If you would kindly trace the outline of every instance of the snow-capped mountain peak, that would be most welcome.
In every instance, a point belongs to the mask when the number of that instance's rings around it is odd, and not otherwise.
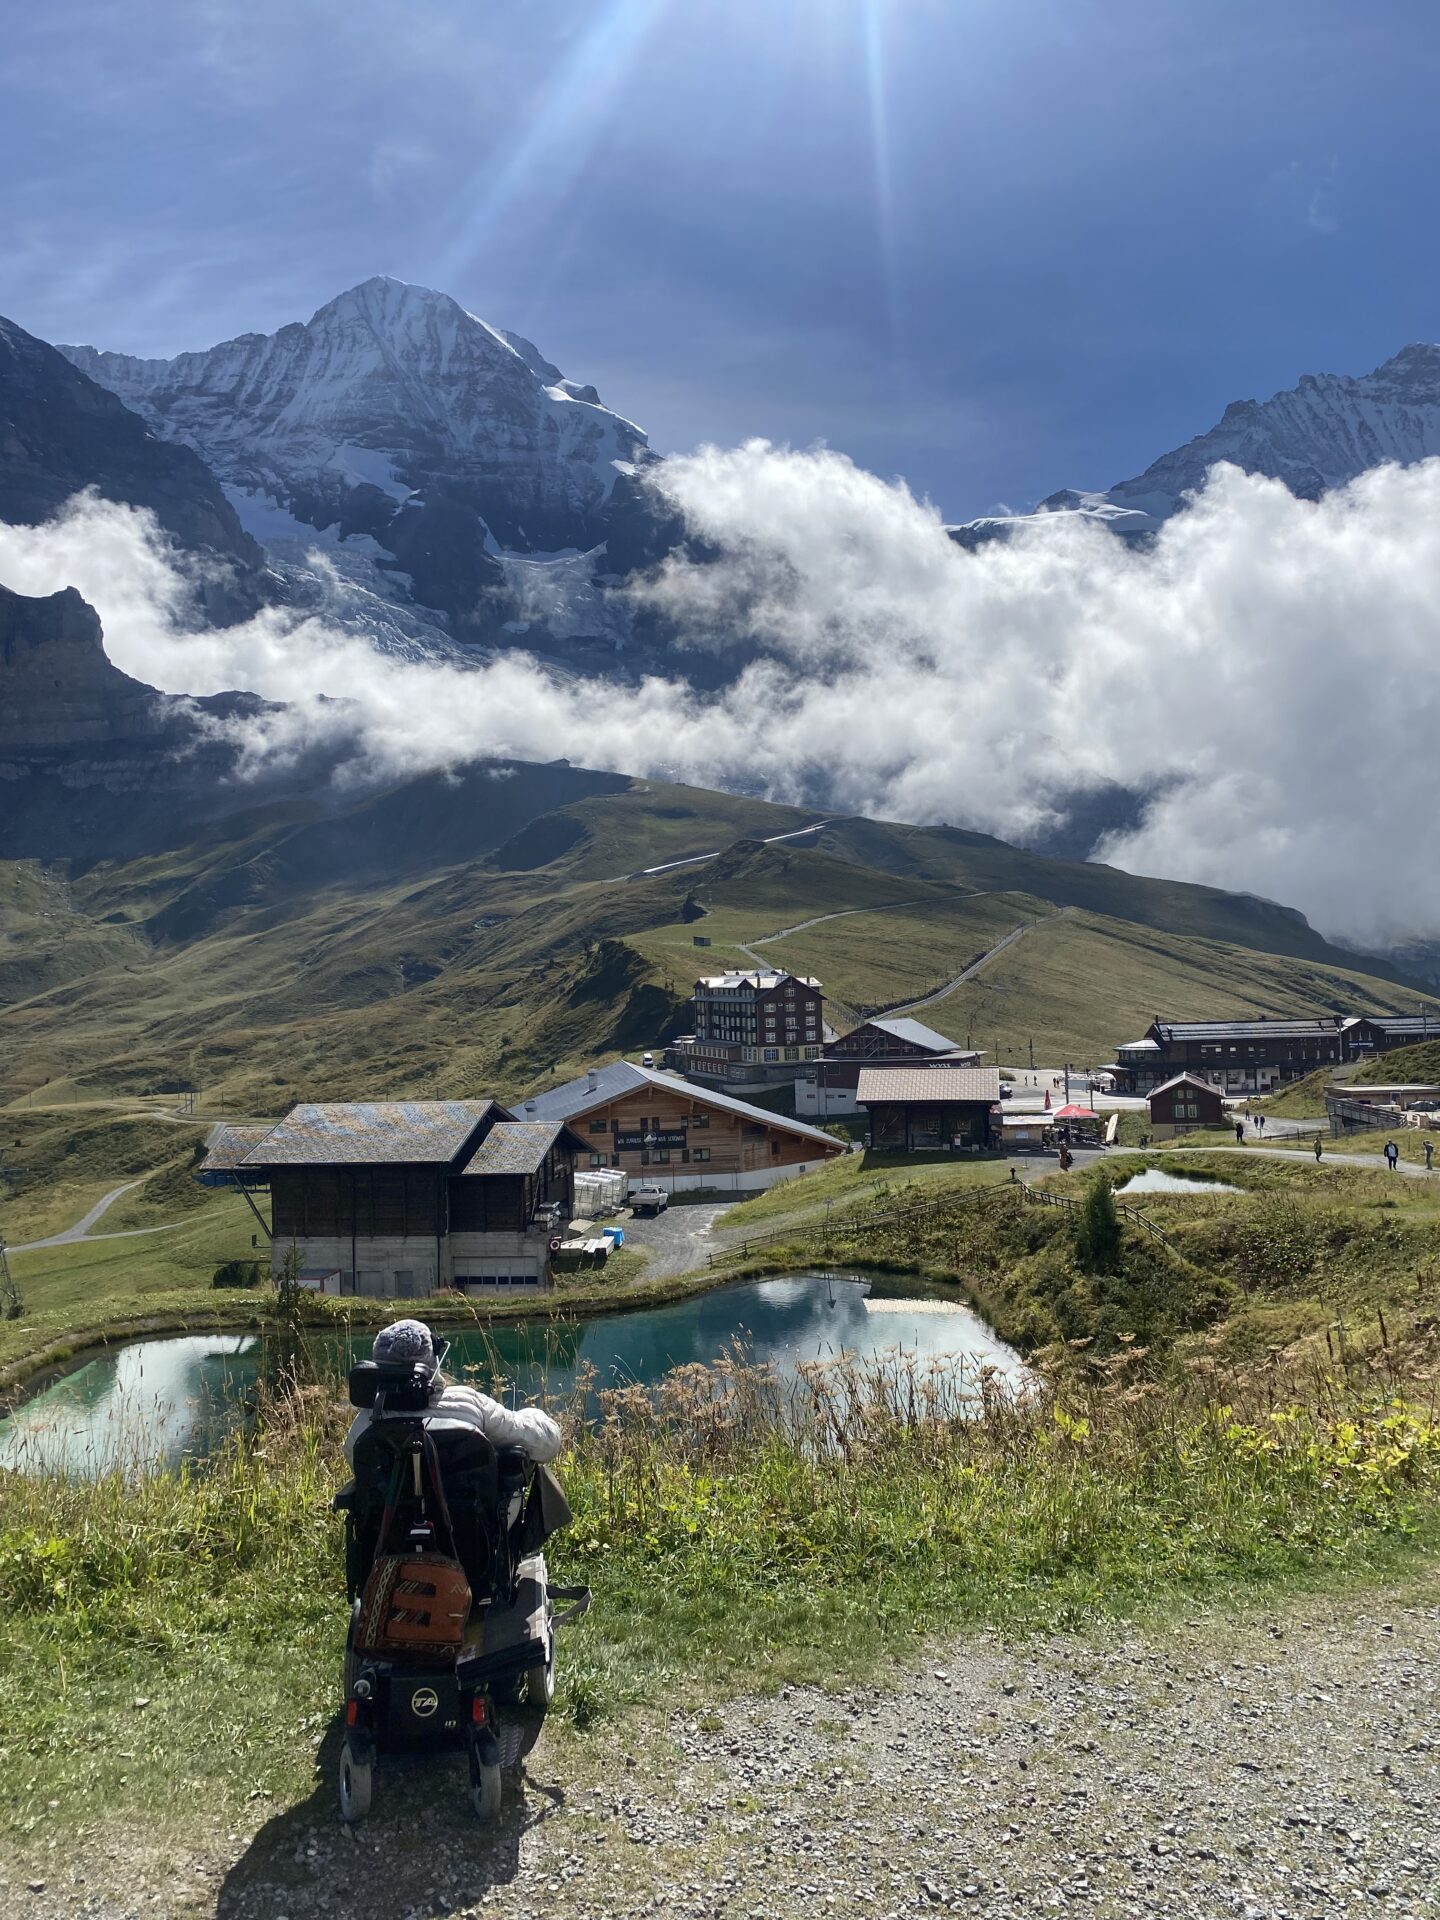
[[[618,472],[646,457],[644,432],[602,405],[594,389],[568,381],[529,343],[470,314],[447,294],[376,275],[321,306],[307,323],[291,323],[270,335],[250,334],[170,360],[144,360],[87,347],[63,347],[72,361],[142,415],[158,434],[188,443],[208,461],[227,486],[318,527],[345,522],[353,489],[372,485],[396,504],[437,485],[465,485],[498,545],[524,550],[593,545]],[[374,522],[373,501],[362,517]]]
[[[215,471],[248,531],[267,545],[276,564],[303,567],[308,548],[324,544],[368,591],[403,597],[410,582],[416,603],[444,614],[455,637],[493,639],[512,630],[517,612],[505,576],[506,556],[585,551],[632,541],[646,510],[632,476],[652,457],[643,430],[603,405],[594,386],[567,379],[529,340],[474,316],[446,293],[375,275],[326,302],[308,319],[165,360],[142,359],[88,347],[61,347],[73,363],[139,413],[158,436],[193,447]]]
[[[1263,401],[1248,399],[1231,402],[1214,428],[1154,461],[1143,473],[1100,492],[1060,491],[1040,503],[1037,513],[1080,514],[1126,536],[1147,534],[1184,505],[1184,495],[1202,485],[1211,467],[1220,461],[1281,480],[1298,496],[1312,499],[1387,461],[1408,464],[1440,454],[1440,344],[1414,342],[1365,376],[1302,374],[1295,387]],[[952,531],[967,546],[1009,529],[1030,516],[978,521]]]

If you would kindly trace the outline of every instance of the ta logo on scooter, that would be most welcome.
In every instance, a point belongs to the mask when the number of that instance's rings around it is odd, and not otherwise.
[[[434,1689],[426,1687],[416,1690],[412,1695],[410,1704],[413,1713],[418,1717],[427,1718],[435,1713],[439,1704],[438,1695]]]

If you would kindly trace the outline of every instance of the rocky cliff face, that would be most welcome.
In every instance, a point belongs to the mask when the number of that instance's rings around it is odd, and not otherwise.
[[[1142,474],[1098,493],[1063,490],[1041,501],[1036,514],[1077,514],[1129,538],[1148,534],[1184,505],[1184,494],[1201,486],[1210,468],[1221,461],[1283,481],[1296,496],[1312,500],[1386,462],[1408,464],[1440,454],[1440,344],[1411,344],[1367,376],[1303,375],[1297,385],[1264,401],[1246,400],[1230,403],[1216,427],[1154,461]],[[1031,516],[988,518],[950,530],[967,547],[1008,531]]]
[[[203,461],[189,448],[160,439],[112,393],[86,376],[53,347],[0,318],[0,521],[33,525],[52,517],[75,493],[89,487],[107,500],[149,509],[163,528],[183,550],[206,561],[206,581],[196,589],[211,618],[232,618],[254,607],[261,594],[266,562]],[[216,559],[226,564],[223,575],[213,566]]]
[[[105,655],[99,617],[75,589],[68,588],[47,598],[28,598],[0,586],[0,754],[10,761],[53,759],[74,747],[107,747],[119,743],[151,742],[174,729],[167,721],[165,697],[118,670]]]
[[[218,475],[243,522],[266,543],[322,533],[412,580],[415,600],[444,612],[456,637],[518,644],[530,624],[506,567],[511,558],[589,551],[588,579],[624,570],[646,552],[650,531],[635,473],[652,458],[643,431],[604,406],[593,388],[567,379],[527,341],[474,317],[446,295],[377,277],[327,303],[309,320],[161,362],[82,347],[61,348],[71,361],[140,414],[155,433],[197,452]],[[568,640],[559,617],[545,626],[542,639]],[[589,608],[579,626],[605,625]],[[597,552],[614,536],[616,554]]]
[[[205,820],[271,796],[269,788],[237,777],[239,754],[232,723],[264,710],[264,703],[245,693],[194,700],[161,694],[118,670],[104,652],[101,624],[93,608],[73,588],[39,599],[0,589],[0,858],[115,858],[196,830]],[[300,786],[309,768],[284,776]]]

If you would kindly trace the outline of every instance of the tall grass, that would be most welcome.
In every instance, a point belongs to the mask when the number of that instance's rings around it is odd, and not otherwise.
[[[657,1387],[600,1391],[598,1418],[583,1417],[596,1383],[582,1374],[560,1412],[570,1440],[562,1471],[576,1521],[550,1548],[555,1577],[588,1581],[597,1604],[562,1646],[560,1713],[578,1725],[624,1705],[804,1677],[827,1682],[883,1674],[926,1633],[980,1620],[1007,1629],[1100,1622],[1181,1595],[1253,1590],[1393,1566],[1437,1538],[1440,1424],[1428,1370],[1383,1352],[1302,1368],[1277,1362],[1245,1372],[1198,1368],[1159,1385],[1134,1344],[1103,1360],[1083,1344],[1020,1392],[985,1371],[967,1376],[896,1353],[778,1373],[730,1354],[718,1366],[681,1368]],[[267,1398],[258,1424],[202,1467],[81,1482],[44,1474],[0,1474],[0,1824],[29,1828],[59,1807],[163,1809],[182,1788],[229,1807],[256,1793],[303,1794],[319,1739],[336,1712],[345,1609],[338,1523],[329,1510],[348,1410],[332,1386],[309,1384]]]

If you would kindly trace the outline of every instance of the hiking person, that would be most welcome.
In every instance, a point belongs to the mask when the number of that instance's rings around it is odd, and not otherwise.
[[[1235,1122],[1235,1135],[1237,1144],[1243,1144],[1245,1136],[1244,1122],[1242,1120]]]
[[[1391,1172],[1395,1172],[1399,1156],[1398,1146],[1392,1138],[1386,1142],[1384,1148],[1384,1156]]]
[[[1432,1170],[1433,1142],[1427,1138],[1423,1143],[1423,1149],[1425,1156],[1425,1163],[1427,1172]]]
[[[1322,1153],[1322,1139],[1321,1135],[1317,1133],[1314,1142],[1314,1156],[1317,1164],[1321,1161]]]

